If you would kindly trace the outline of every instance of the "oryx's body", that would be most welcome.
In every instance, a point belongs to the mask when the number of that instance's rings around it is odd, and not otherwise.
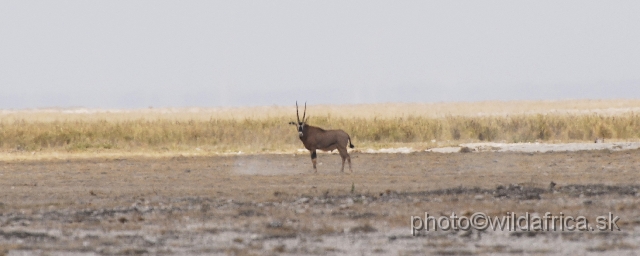
[[[342,166],[341,170],[343,173],[345,160],[348,160],[350,172],[352,170],[350,157],[347,151],[347,146],[354,149],[354,146],[351,142],[350,136],[342,130],[327,130],[317,127],[308,125],[305,120],[306,112],[306,103],[305,106],[305,112],[303,116],[303,121],[301,122],[298,115],[298,123],[290,122],[290,124],[297,125],[299,137],[306,149],[310,150],[314,171],[318,172],[316,166],[317,158],[316,150],[331,151],[337,149],[339,152],[342,159]]]

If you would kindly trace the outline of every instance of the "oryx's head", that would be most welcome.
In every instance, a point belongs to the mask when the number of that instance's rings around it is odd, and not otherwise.
[[[296,106],[297,122],[291,122],[288,124],[292,125],[296,125],[298,131],[299,137],[303,137],[303,129],[305,125],[306,127],[306,122],[308,119],[309,118],[305,119],[306,115],[306,103],[305,101],[305,106],[302,122],[299,117],[298,105],[296,100]]]

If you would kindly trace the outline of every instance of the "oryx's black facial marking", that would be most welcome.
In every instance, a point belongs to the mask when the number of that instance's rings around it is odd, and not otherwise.
[[[299,115],[297,101],[296,106],[297,122],[290,122],[289,125],[296,125],[299,137],[306,149],[310,150],[314,170],[317,171],[316,165],[317,157],[316,150],[331,151],[337,149],[339,152],[342,159],[342,167],[341,171],[344,171],[344,166],[345,160],[348,160],[350,171],[351,169],[351,162],[350,157],[347,151],[347,146],[354,149],[354,146],[351,142],[350,136],[345,132],[341,130],[327,130],[317,127],[311,126],[307,124],[308,118],[306,118],[306,102],[305,105],[305,109],[302,120],[300,120]]]
[[[303,130],[305,125],[304,123],[300,123],[298,124],[297,125],[297,126],[299,137],[303,137],[304,135]]]
[[[295,125],[297,129],[300,138],[304,136],[304,128],[306,125],[305,123],[301,122],[297,123],[293,122],[288,123],[291,125]]]

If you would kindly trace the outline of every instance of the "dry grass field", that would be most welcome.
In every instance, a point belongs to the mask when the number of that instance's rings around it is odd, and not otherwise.
[[[498,254],[563,255],[635,255],[640,248],[640,150],[605,150],[540,153],[503,152],[378,154],[363,153],[366,148],[411,146],[419,149],[483,141],[525,142],[538,141],[557,143],[573,141],[592,143],[594,138],[604,136],[607,140],[630,141],[640,139],[639,100],[599,101],[501,102],[332,106],[308,106],[312,123],[329,128],[342,128],[351,134],[357,149],[351,152],[354,172],[339,173],[340,157],[335,154],[319,154],[317,173],[313,173],[309,153],[297,150],[302,147],[293,128],[286,124],[295,118],[295,107],[275,107],[232,109],[152,109],[131,111],[71,110],[0,111],[0,255],[411,255],[494,255]],[[620,231],[423,231],[417,236],[411,236],[410,216],[424,216],[425,212],[438,216],[469,216],[476,211],[499,217],[511,212],[541,216],[547,212],[569,216],[585,216],[593,226],[596,217],[611,213],[619,218]]]
[[[295,118],[295,107],[273,107],[243,108],[110,110],[93,110],[89,109],[0,111],[0,150],[4,158],[38,159],[64,156],[129,155],[135,154],[154,155],[210,155],[241,152],[248,153],[292,153],[301,147],[293,127],[287,124]],[[321,106],[309,105],[310,124],[329,129],[342,129],[348,132],[359,149],[409,146],[420,149],[484,141],[507,142],[591,142],[598,137],[616,141],[636,141],[640,139],[640,100],[577,100],[573,101],[494,102],[460,103],[347,105],[343,106]]]

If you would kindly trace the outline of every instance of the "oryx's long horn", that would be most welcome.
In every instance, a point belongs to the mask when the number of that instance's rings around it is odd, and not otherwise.
[[[306,101],[305,103],[305,107],[303,115],[303,122],[306,122],[305,118],[306,114]]]
[[[297,100],[296,102],[296,108],[297,120],[299,124],[300,122],[298,107]]]

